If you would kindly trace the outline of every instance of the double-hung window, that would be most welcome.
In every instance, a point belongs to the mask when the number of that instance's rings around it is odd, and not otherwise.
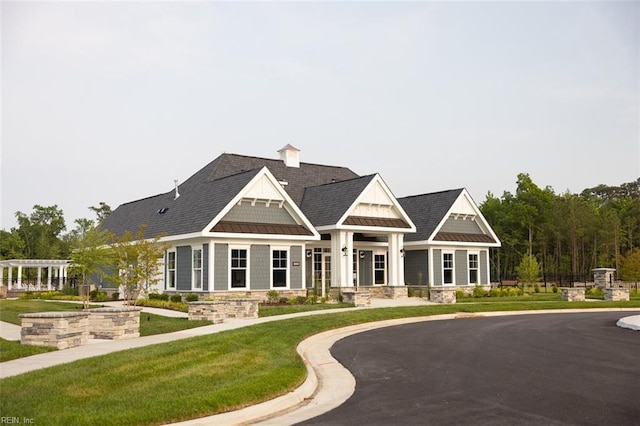
[[[275,249],[272,252],[272,288],[286,288],[288,285],[288,264],[287,257],[288,259],[288,254],[287,250]]]
[[[469,284],[479,284],[478,264],[479,266],[478,259],[478,253],[468,253],[468,266],[469,280]]]
[[[202,289],[202,249],[194,249],[192,253],[192,285],[194,289]]]
[[[385,254],[374,254],[374,284],[380,285],[386,283],[386,258]]]
[[[454,284],[454,257],[453,253],[443,253],[442,257],[443,263],[442,261],[443,273],[443,284]]]
[[[167,254],[167,262],[166,266],[167,272],[166,282],[167,288],[175,288],[176,284],[176,251],[168,251]]]
[[[248,262],[247,261],[247,249],[231,249],[231,288],[246,288],[248,280],[247,269]]]

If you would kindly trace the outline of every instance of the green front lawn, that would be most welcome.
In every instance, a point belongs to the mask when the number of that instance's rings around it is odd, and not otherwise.
[[[33,299],[18,299],[16,300],[0,300],[0,321],[7,322],[18,325],[21,325],[21,319],[18,314],[24,313],[68,311],[82,311],[82,303],[55,302]],[[89,305],[92,307],[100,307],[97,305]]]
[[[336,309],[353,308],[354,304],[344,303],[325,303],[321,304],[313,304],[291,305],[267,305],[261,304],[259,307],[259,317],[265,317],[311,311]]]
[[[120,352],[36,371],[0,380],[0,416],[33,418],[35,423],[52,425],[63,424],[84,425],[159,424],[186,420],[240,408],[276,397],[294,389],[304,381],[307,369],[295,350],[298,343],[305,338],[323,331],[360,323],[399,318],[463,312],[605,307],[640,307],[640,302],[542,302],[482,303],[451,305],[437,305],[359,310],[270,322],[240,329]]]
[[[11,360],[57,350],[56,348],[40,346],[25,345],[21,345],[19,341],[10,341],[0,338],[0,362],[10,361]]]

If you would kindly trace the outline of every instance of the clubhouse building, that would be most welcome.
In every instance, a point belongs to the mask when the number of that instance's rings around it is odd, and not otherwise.
[[[165,253],[158,292],[195,293],[203,297],[233,295],[264,295],[272,289],[282,293],[305,295],[309,289],[324,297],[331,289],[351,287],[406,295],[406,285],[465,287],[490,284],[489,248],[500,246],[500,242],[465,188],[399,198],[395,197],[379,174],[360,176],[347,168],[300,162],[300,150],[288,145],[279,150],[278,160],[224,153],[168,192],[120,205],[104,221],[103,228],[119,236],[127,230],[135,233],[142,224],[146,225],[145,237],[152,238],[163,233],[162,241],[171,246]]]

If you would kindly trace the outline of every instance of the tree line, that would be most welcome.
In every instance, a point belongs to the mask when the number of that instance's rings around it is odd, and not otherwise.
[[[627,271],[627,277],[618,277],[631,281],[637,280],[631,270],[632,259],[640,257],[640,177],[635,181],[615,186],[600,185],[585,189],[580,193],[556,193],[551,187],[539,188],[527,173],[517,175],[517,187],[514,195],[506,190],[500,198],[488,193],[484,202],[479,205],[481,211],[502,242],[502,247],[492,250],[491,263],[493,279],[516,279],[524,258],[532,259],[540,265],[540,280],[551,281],[591,281],[592,269],[602,267],[615,268],[619,273]]]

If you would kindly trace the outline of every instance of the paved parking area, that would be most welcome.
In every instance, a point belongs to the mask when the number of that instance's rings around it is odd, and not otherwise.
[[[338,408],[301,424],[310,425],[340,425],[355,424],[378,425],[402,424],[439,425],[604,425],[640,425],[640,336],[637,331],[616,327],[616,321],[626,314],[619,312],[595,312],[590,313],[530,315],[472,318],[411,324],[379,329],[347,337],[334,345],[331,352],[356,377],[356,390],[352,397]]]

